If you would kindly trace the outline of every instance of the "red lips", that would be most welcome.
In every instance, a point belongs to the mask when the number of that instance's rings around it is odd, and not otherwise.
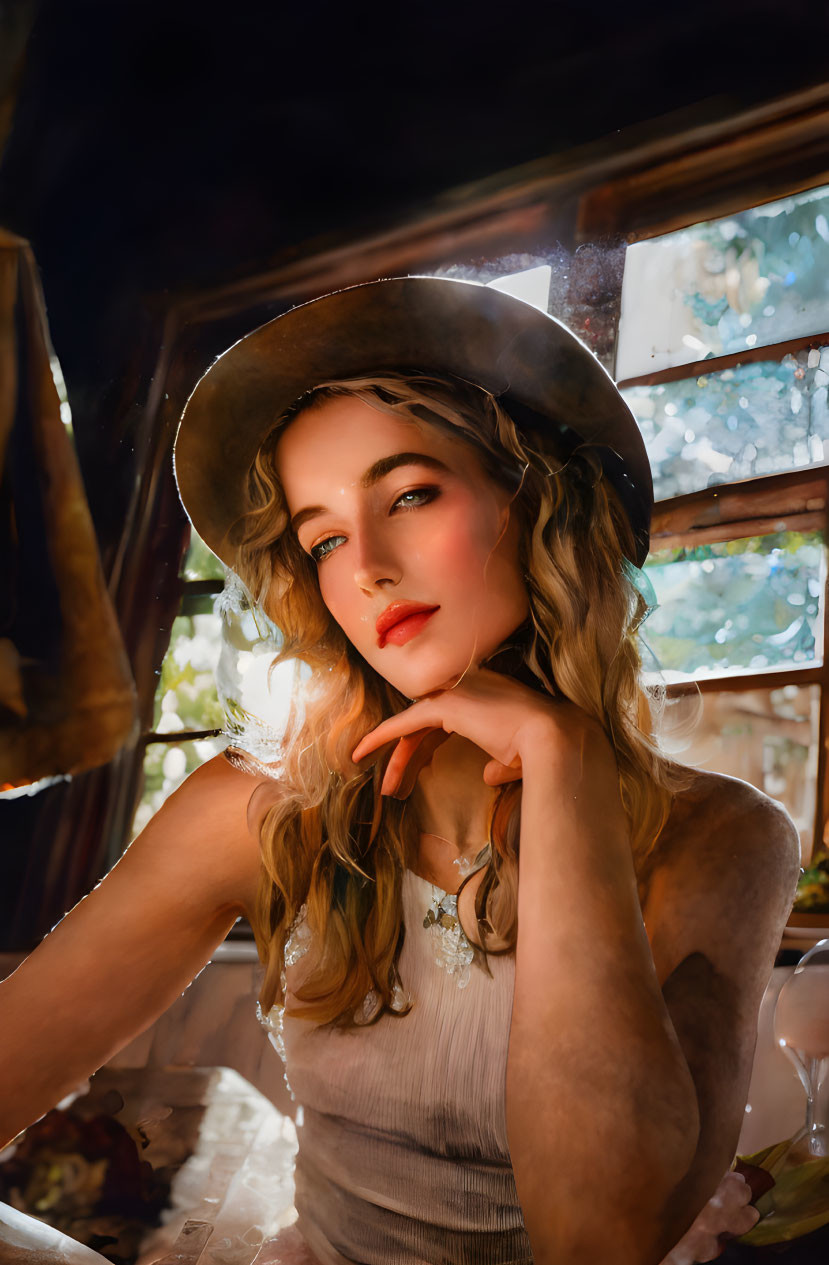
[[[437,610],[439,606],[400,601],[391,603],[380,615],[376,624],[376,628],[378,635],[378,647],[382,648],[385,644],[389,632],[396,625],[414,615],[419,614],[431,613]]]

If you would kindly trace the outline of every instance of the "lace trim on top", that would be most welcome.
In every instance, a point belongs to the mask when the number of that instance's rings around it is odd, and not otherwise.
[[[303,904],[300,908],[286,940],[280,979],[283,996],[287,988],[287,968],[298,962],[311,946],[312,934],[307,922],[307,905]],[[287,1062],[284,1041],[284,1004],[275,1003],[266,1014],[257,1000],[256,1007],[257,1019],[266,1030],[271,1041],[285,1066]],[[354,1014],[354,1023],[364,1025],[373,1018],[381,1004],[378,994],[371,988]],[[399,983],[394,984],[391,1001],[391,1008],[398,1011],[406,1008],[410,1001]],[[285,1070],[284,1078],[291,1097],[295,1097]]]
[[[306,921],[307,907],[304,903],[300,908],[291,928],[284,950],[283,963],[280,979],[283,996],[287,986],[286,968],[300,960],[309,949],[312,937]],[[256,1007],[257,1018],[268,1033],[269,1038],[280,1057],[284,1068],[287,1062],[284,1041],[284,1005],[277,1003],[273,1005],[267,1015],[262,1009],[261,1005],[257,1000]],[[293,1099],[295,1095],[284,1070],[285,1083]]]

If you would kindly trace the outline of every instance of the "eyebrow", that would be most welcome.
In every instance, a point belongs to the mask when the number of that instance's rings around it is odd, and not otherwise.
[[[366,489],[373,486],[397,468],[409,465],[421,465],[440,472],[449,473],[449,467],[439,459],[428,454],[412,452],[403,452],[381,458],[370,466],[360,478],[360,487]],[[329,511],[323,506],[316,505],[302,508],[291,518],[291,528],[295,533],[306,522]]]

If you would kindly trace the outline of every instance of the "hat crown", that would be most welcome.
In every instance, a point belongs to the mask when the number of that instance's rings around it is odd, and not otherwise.
[[[248,334],[220,356],[198,382],[183,412],[175,444],[175,471],[182,502],[197,531],[213,551],[231,567],[236,557],[233,531],[248,507],[248,476],[257,451],[279,417],[305,393],[321,382],[404,369],[461,378],[540,418],[553,441],[570,449],[578,440],[601,447],[606,474],[616,489],[632,525],[636,545],[630,558],[640,566],[646,556],[653,495],[650,468],[638,426],[611,378],[593,354],[559,321],[518,298],[472,281],[413,276],[376,281],[337,291],[299,305]]]

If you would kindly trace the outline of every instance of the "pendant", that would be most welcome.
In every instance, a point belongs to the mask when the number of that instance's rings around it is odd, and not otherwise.
[[[474,949],[465,935],[457,913],[457,896],[444,893],[432,886],[432,903],[425,915],[423,925],[431,937],[434,957],[437,965],[450,976],[454,977],[458,987],[463,989],[469,983],[470,967],[475,955]]]

